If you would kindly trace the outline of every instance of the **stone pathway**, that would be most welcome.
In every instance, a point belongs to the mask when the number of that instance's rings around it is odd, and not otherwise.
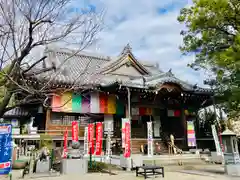
[[[80,175],[62,175],[53,177],[47,176],[42,177],[40,176],[35,176],[34,178],[30,178],[26,176],[24,179],[27,180],[31,179],[40,180],[80,180],[78,179],[85,180],[95,179],[102,180],[136,180],[145,179],[142,177],[136,177],[134,172],[118,172],[117,175],[112,175],[99,173],[95,173],[83,175],[79,176]],[[215,180],[236,180],[240,178],[238,177],[228,177],[224,175],[213,174],[209,173],[204,173],[199,171],[195,171],[187,170],[189,171],[173,172],[167,172],[166,171],[164,180]],[[16,171],[14,172],[13,173],[13,180],[16,180],[20,178],[20,173]],[[153,179],[157,180],[164,179],[161,177],[152,177],[147,179],[149,179],[149,180]],[[0,177],[1,180],[4,179],[6,180],[10,178],[8,178]]]
[[[66,175],[55,177],[44,177],[44,180],[70,180],[68,179],[75,180],[80,180],[78,179],[84,180],[95,179],[97,178],[99,180],[117,180],[115,179],[122,180],[136,180],[145,179],[142,177],[135,177],[135,174],[133,173],[122,173],[117,175],[113,175],[103,174],[95,173],[97,174],[87,174],[83,176],[67,175],[66,177]],[[189,174],[177,172],[167,172],[165,177],[164,180],[176,180],[174,179],[181,180],[224,180],[232,180],[234,179],[230,177],[220,176],[213,176],[209,177],[199,175]],[[153,178],[148,178],[149,180],[154,179],[158,180],[160,179],[164,179],[161,177],[155,177],[157,178],[151,177]]]

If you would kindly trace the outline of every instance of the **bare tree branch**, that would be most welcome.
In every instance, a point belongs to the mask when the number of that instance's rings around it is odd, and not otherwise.
[[[25,70],[24,69],[23,74],[27,73],[29,71],[33,68],[38,64],[47,58],[47,56],[44,56],[35,62],[29,67]]]
[[[11,98],[15,93],[21,93],[26,95],[25,99],[15,103],[14,107],[19,106],[24,103],[39,102],[44,103],[52,94],[53,90],[51,86],[58,75],[62,66],[75,55],[93,43],[96,35],[101,29],[102,12],[94,12],[90,10],[84,11],[80,7],[78,12],[70,12],[72,0],[1,0],[0,3],[0,63],[1,67],[0,76],[0,88],[5,88],[8,93],[5,93],[3,99],[0,103],[0,116],[2,116],[5,111],[11,108],[8,105]],[[75,46],[77,50],[71,55],[60,62],[60,65],[56,66],[43,67],[44,62],[49,60],[46,54],[36,58],[31,59],[31,54],[43,46],[56,43],[61,44],[71,44]],[[32,76],[36,77],[45,73],[49,74],[47,80],[43,83],[29,82],[29,77]],[[85,73],[90,63],[89,63],[77,78],[81,78]],[[74,88],[76,79],[72,84],[71,90]],[[36,97],[42,97],[37,99]]]

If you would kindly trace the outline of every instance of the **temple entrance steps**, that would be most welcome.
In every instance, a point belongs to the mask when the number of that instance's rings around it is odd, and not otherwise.
[[[166,146],[166,143],[160,140],[154,140],[154,148],[155,146],[154,152],[157,154],[168,154],[168,146]],[[159,151],[156,144],[160,145],[160,149]]]
[[[132,154],[131,157],[131,163],[133,168],[137,166],[141,166],[142,164],[151,165],[155,165],[153,164],[164,166],[165,169],[169,171],[173,170],[173,171],[177,170],[188,169],[193,169],[196,167],[206,167],[213,166],[213,164],[206,163],[204,160],[201,160],[200,155],[192,154],[174,155],[176,156],[170,155],[155,155],[152,157],[148,157],[146,154],[145,156],[138,154]],[[118,166],[121,166],[121,156],[117,155],[112,155],[111,158],[111,164]],[[108,159],[107,161],[105,156],[96,157],[98,156],[93,156],[92,159],[101,162],[109,161]],[[182,164],[179,164],[179,161],[182,161]]]
[[[155,153],[158,154],[167,154],[168,152],[168,148],[163,141],[159,140],[153,140],[153,151],[155,155]],[[136,139],[132,138],[132,154],[142,154],[140,150],[142,145],[144,147],[145,144],[147,144],[147,139],[142,139],[138,138]],[[157,146],[160,146],[160,149],[157,148]],[[155,144],[157,143],[158,145]]]
[[[132,139],[131,143],[132,149],[132,154],[140,154],[141,152],[140,153],[141,145],[145,146],[143,145],[147,144],[147,139],[136,139],[132,138],[131,141]]]
[[[192,154],[183,154],[179,155],[155,155],[151,157],[145,156],[138,157],[135,155],[131,156],[133,157],[133,163],[139,163],[139,159],[141,159],[141,161],[143,164],[154,165],[158,165],[166,167],[173,167],[177,166],[181,167],[182,166],[187,167],[185,166],[203,165],[207,165],[207,163],[203,160],[201,159],[200,155]]]

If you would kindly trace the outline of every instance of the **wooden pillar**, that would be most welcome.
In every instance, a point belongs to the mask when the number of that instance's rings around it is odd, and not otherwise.
[[[65,147],[64,146],[64,141],[61,140],[61,148]]]
[[[47,109],[46,116],[46,121],[45,128],[46,126],[45,130],[48,130],[49,128],[50,123],[51,125],[51,110],[49,109]],[[46,132],[45,131],[45,133],[46,133]]]
[[[126,103],[125,113],[125,117],[128,118],[129,116],[129,112],[128,105]]]
[[[187,121],[185,113],[185,109],[183,107],[181,110],[181,118],[183,127],[184,137],[183,135],[184,139],[183,142],[183,146],[187,146]]]

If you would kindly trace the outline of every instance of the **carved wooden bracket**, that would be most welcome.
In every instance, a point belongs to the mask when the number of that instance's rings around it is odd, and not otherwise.
[[[165,89],[169,92],[174,92],[172,91],[177,92],[181,92],[182,90],[180,86],[176,84],[170,83],[166,83],[164,84],[159,87],[159,91],[162,91],[160,90]]]

